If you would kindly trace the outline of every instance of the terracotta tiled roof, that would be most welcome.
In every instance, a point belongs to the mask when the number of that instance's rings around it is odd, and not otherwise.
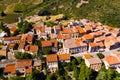
[[[48,40],[46,41],[41,41],[42,47],[47,47],[52,45],[50,41]]]
[[[82,37],[86,40],[93,39],[93,36],[90,34],[86,34]]]
[[[65,48],[71,48],[83,46],[87,46],[87,44],[82,42],[82,39],[80,38],[72,39],[74,38],[65,40],[63,44]]]
[[[58,45],[57,40],[55,39],[51,40],[49,40],[43,41],[41,43],[43,48],[44,47],[51,47],[49,46],[57,47]],[[52,45],[53,42],[54,45]]]
[[[75,27],[79,30],[77,31],[82,34],[83,33],[85,33],[85,31],[82,27],[78,26]]]
[[[106,61],[109,65],[120,63],[120,61],[114,56],[109,55],[111,56],[107,56],[102,60]]]
[[[21,36],[15,36],[11,37],[6,37],[5,36],[4,41],[8,41],[11,40],[9,41],[14,40],[20,40]]]
[[[5,67],[4,72],[4,73],[9,72],[13,74],[15,74],[16,73],[15,64],[9,64]]]
[[[10,27],[10,32],[15,32],[17,30],[16,27],[12,27],[11,29]]]
[[[92,28],[89,26],[85,26],[85,30],[88,31],[90,31],[88,30],[92,31]]]
[[[82,56],[86,59],[88,59],[92,57],[89,53],[85,54]]]
[[[70,54],[59,54],[58,57],[59,60],[70,60]]]
[[[96,32],[90,33],[94,36],[99,36],[103,35],[103,32],[99,31],[100,32]]]
[[[60,34],[58,34],[57,39],[70,39],[70,35],[68,34],[64,35]]]
[[[16,68],[20,68],[28,66],[32,66],[32,60],[30,59],[24,59],[22,60],[17,60],[16,64]]]
[[[99,47],[104,47],[104,46],[103,42],[99,42],[97,43]]]
[[[57,54],[48,54],[50,55],[46,55],[46,61],[49,62],[54,62],[58,61]]]
[[[87,59],[90,64],[96,64],[101,63],[102,65],[102,61],[97,57],[94,57]]]
[[[31,45],[30,47],[30,51],[33,52],[37,52],[38,50],[38,46],[35,45]]]
[[[94,47],[98,46],[97,43],[94,42],[89,44],[90,47]]]

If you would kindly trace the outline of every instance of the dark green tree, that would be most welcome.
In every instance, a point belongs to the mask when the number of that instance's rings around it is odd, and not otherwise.
[[[47,80],[57,80],[57,76],[54,74],[49,74],[46,79]]]
[[[105,56],[101,53],[97,53],[97,56],[101,59],[105,58],[103,57]]]
[[[2,12],[1,10],[0,16],[2,16],[2,17],[6,15],[3,10]]]

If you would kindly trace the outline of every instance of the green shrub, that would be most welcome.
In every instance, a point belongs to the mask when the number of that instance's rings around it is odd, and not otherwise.
[[[14,12],[22,13],[20,12],[23,12],[25,9],[25,5],[21,3],[17,3],[16,5],[15,3]]]

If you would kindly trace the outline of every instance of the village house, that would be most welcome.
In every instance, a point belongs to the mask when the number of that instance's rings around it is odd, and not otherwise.
[[[16,76],[16,71],[15,64],[8,64],[5,68],[3,72],[3,76],[6,77],[11,78],[9,77]]]
[[[51,40],[49,40],[41,41],[42,46],[42,50],[46,49],[45,48],[49,49],[53,52],[57,52],[58,50],[58,41],[55,39]]]
[[[33,62],[33,68],[39,70],[43,69],[42,68],[42,61],[38,59],[34,59]]]
[[[94,37],[90,34],[86,34],[82,36],[82,37],[84,41],[84,42],[89,43],[94,41]]]
[[[52,33],[52,28],[50,27],[45,26],[45,33],[50,34]]]
[[[0,51],[0,55],[6,57],[7,57],[7,53],[8,51],[7,46],[2,46],[2,49]]]
[[[78,38],[74,39],[68,39],[63,42],[63,48],[65,53],[71,53],[69,54],[80,53],[86,51],[87,51],[87,44],[82,42],[82,39],[81,38]]]
[[[36,45],[30,45],[29,53],[33,55],[37,55],[38,51],[38,46]]]
[[[53,33],[52,33],[50,34],[49,35],[50,39],[56,39],[57,38],[57,34]]]
[[[79,37],[79,33],[77,29],[74,27],[71,28],[67,27],[68,28],[63,28],[63,31],[62,29],[61,34],[69,34],[71,38],[78,38]]]
[[[94,38],[99,37],[104,35],[104,32],[100,31],[96,32],[92,32],[91,34]]]
[[[77,31],[78,29],[79,35],[80,37],[84,35],[86,32],[81,26],[76,26]]]
[[[15,36],[11,37],[5,37],[3,40],[4,44],[7,45],[11,43],[12,42],[19,43],[21,38],[21,36]]]
[[[111,38],[106,39],[104,43],[106,48],[106,50],[110,50],[115,49],[120,47],[120,43],[119,40],[115,39],[117,38],[109,37]]]
[[[15,42],[11,42],[8,46],[8,50],[12,52],[13,52],[14,48],[16,43]]]
[[[0,31],[0,41],[2,44],[3,40],[3,39],[6,34],[6,33],[2,31],[1,33]]]
[[[57,40],[58,42],[62,42],[68,39],[70,39],[70,35],[68,34],[58,34],[57,36]]]
[[[22,43],[19,44],[18,51],[21,52],[25,52],[24,47],[25,47],[25,43],[20,42]]]
[[[98,57],[94,57],[89,54],[84,54],[83,57],[85,61],[86,66],[87,66],[93,70],[98,71],[101,69],[102,63],[102,62]]]
[[[118,69],[116,68],[120,66],[120,52],[112,52],[114,53],[110,53],[112,54],[104,57],[106,58],[103,59],[104,65],[105,63],[105,68],[107,69],[111,68],[114,69]]]
[[[89,43],[89,50],[87,51],[92,52],[97,52],[99,49],[99,47],[97,43],[93,42],[94,43]]]
[[[70,54],[58,54],[58,57],[59,63],[66,62],[70,62]]]
[[[54,32],[55,34],[59,34],[61,30],[61,27],[59,26],[53,26]]]
[[[84,26],[84,29],[87,34],[92,32],[92,27],[91,27],[87,25],[88,26]]]
[[[47,67],[48,72],[53,73],[58,69],[58,61],[57,54],[48,54],[50,55],[46,55],[46,59]]]
[[[34,29],[38,37],[38,39],[44,38],[42,39],[47,39],[47,33],[45,33],[45,27],[43,26],[35,26]]]
[[[15,64],[16,68],[17,75],[21,76],[25,76],[31,73],[32,71],[32,60],[30,59],[25,59],[23,60],[17,60]]]

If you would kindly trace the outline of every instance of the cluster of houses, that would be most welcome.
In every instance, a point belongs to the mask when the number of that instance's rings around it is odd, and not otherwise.
[[[24,53],[25,52],[32,55],[37,55],[38,51],[40,50],[45,51],[43,50],[48,49],[55,54],[48,55],[46,56],[46,60],[47,68],[48,72],[54,73],[58,68],[58,63],[65,62],[70,62],[70,54],[74,54],[86,52],[86,51],[89,53],[103,51],[107,51],[118,48],[120,47],[120,29],[116,28],[113,28],[106,25],[103,25],[100,23],[91,22],[91,21],[85,19],[81,19],[83,20],[70,22],[67,26],[62,26],[58,25],[51,27],[53,26],[41,25],[35,25],[28,33],[22,34],[16,35],[18,36],[6,37],[0,36],[0,42],[4,43],[0,51],[0,55],[4,56],[8,59],[15,59],[14,55],[16,54],[14,53],[20,52]],[[7,75],[11,74],[14,75],[12,76],[21,74],[25,76],[30,73],[31,73],[32,70],[34,65],[33,62],[35,61],[31,60],[16,60],[15,64],[10,64],[6,65],[4,72],[6,76]],[[83,57],[85,60],[86,65],[96,71],[100,70],[101,64],[102,66],[102,61],[97,57],[92,56],[89,54],[85,54]],[[106,66],[106,68],[113,67],[114,65],[114,60],[115,62],[115,68],[116,66],[119,70],[118,62],[119,64],[119,57],[117,53],[116,53],[109,56],[106,56],[103,60]],[[17,29],[16,25],[5,24],[7,25],[5,26],[9,28],[11,33],[14,33]],[[41,48],[38,47],[39,45],[32,44],[37,40],[41,40]],[[0,33],[0,35],[5,35],[5,33]],[[111,63],[112,61],[111,61],[113,57],[113,63]],[[16,50],[16,46],[18,47]]]

